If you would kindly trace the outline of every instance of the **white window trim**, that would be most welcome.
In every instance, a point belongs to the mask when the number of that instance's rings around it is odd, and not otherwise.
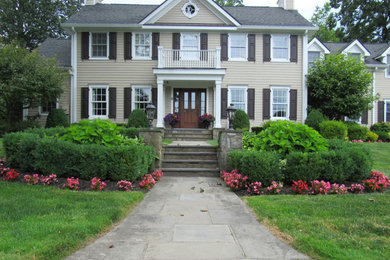
[[[151,60],[152,58],[152,49],[153,45],[152,38],[152,33],[140,32],[133,32],[133,38],[131,42],[132,42],[132,60]],[[148,57],[138,56],[136,56],[136,51],[135,44],[136,34],[140,34],[149,35],[150,39],[150,52]]]
[[[103,119],[108,119],[109,111],[109,85],[100,85],[96,84],[94,85],[89,85],[89,105],[88,103],[89,111],[89,119],[94,119],[98,118]],[[92,103],[92,89],[94,89],[95,88],[105,88],[106,90],[106,96],[107,110],[106,108],[107,114],[105,115],[92,115],[93,108]]]
[[[290,62],[290,56],[291,52],[290,48],[291,48],[290,38],[290,34],[272,34],[271,37],[270,50],[271,62]],[[287,36],[287,59],[274,58],[273,55],[273,44],[274,46],[273,42],[274,36]]]
[[[386,63],[388,66],[388,67],[385,71],[385,76],[386,78],[390,78],[390,73],[389,69],[390,65],[390,52],[388,53],[387,53],[385,57]]]
[[[228,105],[229,107],[232,102],[231,99],[231,91],[232,89],[245,90],[244,92],[245,98],[245,108],[244,112],[247,113],[248,109],[248,86],[246,85],[228,85]]]
[[[290,87],[280,86],[271,86],[270,89],[271,89],[270,102],[270,119],[273,120],[289,120],[290,104]],[[287,90],[287,106],[286,117],[274,117],[273,114],[273,91],[276,90]]]
[[[195,17],[198,13],[199,12],[199,8],[194,2],[190,1],[186,3],[185,3],[181,9],[183,13],[186,17],[191,19],[191,18]],[[195,12],[192,14],[188,14],[186,11],[186,7],[189,5],[193,5],[195,9]]]
[[[180,50],[187,51],[183,49],[182,49],[184,45],[183,42],[184,37],[182,36],[187,35],[197,35],[198,39],[198,49],[196,50],[200,51],[200,44],[201,44],[200,41],[201,41],[200,38],[200,33],[181,33],[180,36]],[[192,60],[199,60],[200,58],[200,52],[199,52],[196,58],[194,59],[189,59]],[[181,54],[180,52],[180,59],[182,59],[186,60],[183,56],[182,52]]]
[[[390,99],[384,99],[384,122],[388,122],[387,119],[387,103],[390,103]],[[390,119],[389,120],[390,122]]]
[[[39,109],[39,115],[47,116],[49,113],[50,112],[46,113],[42,112],[42,107],[40,104]],[[59,107],[59,103],[57,98],[56,105],[56,109],[60,108]]]
[[[94,31],[89,33],[89,54],[90,60],[109,60],[110,45],[109,32],[102,32]],[[92,34],[94,34],[95,33],[106,33],[107,37],[107,52],[106,57],[102,57],[92,56],[93,52],[92,47]]]
[[[142,84],[144,85],[134,85],[130,86],[132,87],[131,104],[131,110],[134,111],[132,110],[136,109],[135,106],[136,101],[135,100],[135,96],[136,94],[135,89],[139,88],[150,89],[150,102],[152,102],[152,85]]]
[[[228,61],[248,61],[248,34],[236,33],[232,33],[228,35]],[[232,48],[231,41],[231,35],[241,35],[245,37],[245,58],[232,58],[231,55],[231,46]]]
[[[311,63],[313,63],[319,60],[324,58],[323,55],[324,55],[323,52],[322,52],[318,50],[314,51],[308,51],[308,65],[310,69],[309,53],[319,53],[320,55],[316,60]]]

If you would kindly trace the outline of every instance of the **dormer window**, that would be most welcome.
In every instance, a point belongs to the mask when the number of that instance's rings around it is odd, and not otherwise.
[[[348,53],[348,56],[355,59],[358,63],[359,62],[361,61],[361,53]]]
[[[182,7],[182,11],[185,16],[189,18],[196,16],[199,10],[199,9],[196,4],[191,1],[189,1]]]
[[[313,66],[313,63],[321,57],[321,52],[319,51],[309,51],[308,54],[308,62],[309,68]]]

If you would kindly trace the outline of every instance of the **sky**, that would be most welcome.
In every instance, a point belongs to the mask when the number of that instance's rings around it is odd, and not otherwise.
[[[294,8],[298,10],[299,13],[309,20],[311,17],[314,11],[316,6],[320,6],[322,7],[327,0],[295,0],[294,3]],[[165,0],[104,0],[103,3],[117,3],[138,4],[160,4]],[[244,0],[244,5],[249,6],[277,6],[277,0]]]

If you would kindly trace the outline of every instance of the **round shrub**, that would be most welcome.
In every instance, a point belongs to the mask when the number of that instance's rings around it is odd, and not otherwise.
[[[250,128],[249,116],[242,110],[240,110],[240,109],[236,111],[233,123],[233,128],[237,130],[241,130],[248,131]]]
[[[134,109],[131,113],[129,117],[127,126],[129,127],[140,128],[148,128],[149,126],[149,124],[145,111],[140,109]]]
[[[313,109],[308,115],[305,121],[305,124],[314,129],[318,131],[320,130],[319,127],[320,123],[328,119],[317,109]]]
[[[320,125],[320,132],[323,137],[327,139],[338,139],[345,140],[347,137],[347,127],[343,122],[339,121],[323,121]]]
[[[69,125],[69,117],[68,117],[63,109],[54,109],[49,112],[49,113],[46,120],[46,124],[45,128],[58,127],[56,126],[68,127]]]
[[[305,125],[285,120],[271,122],[269,127],[257,135],[254,139],[249,141],[253,143],[253,150],[260,150],[276,152],[283,157],[287,154],[294,151],[309,152],[323,150],[327,150],[327,142],[317,131]]]
[[[366,140],[367,138],[368,128],[360,125],[356,123],[354,124],[347,124],[347,128],[348,136],[349,140]]]
[[[378,132],[390,132],[390,123],[384,122],[380,122],[382,123],[377,123],[373,124],[370,128],[370,131],[377,133]]]
[[[390,133],[388,132],[380,131],[376,131],[378,132],[374,132],[378,135],[378,140],[386,141],[390,141]]]
[[[367,139],[365,140],[370,141],[374,142],[378,140],[379,136],[375,133],[371,131],[368,131],[367,135]]]

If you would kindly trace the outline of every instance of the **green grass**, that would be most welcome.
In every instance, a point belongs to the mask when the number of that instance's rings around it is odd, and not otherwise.
[[[208,140],[207,143],[214,146],[219,146],[218,140]]]
[[[172,143],[173,141],[170,139],[162,139],[162,145],[165,146],[163,145],[168,145]]]
[[[19,183],[11,183],[0,181],[0,259],[61,259],[85,245],[102,232],[106,231],[115,223],[126,216],[134,206],[143,199],[143,194],[139,192],[82,192],[63,190],[54,187],[38,186],[30,186]]]
[[[261,222],[289,241],[291,245],[300,251],[316,259],[390,259],[390,192],[359,195],[350,194],[344,195],[309,196],[293,195],[259,196],[245,198],[248,204],[255,212]]]
[[[362,145],[366,146],[367,147],[371,150],[372,157],[374,161],[374,170],[378,170],[387,174],[388,175],[390,175],[390,143],[363,143]]]
[[[1,158],[5,156],[5,152],[3,146],[3,140],[4,139],[0,138],[0,158]]]

